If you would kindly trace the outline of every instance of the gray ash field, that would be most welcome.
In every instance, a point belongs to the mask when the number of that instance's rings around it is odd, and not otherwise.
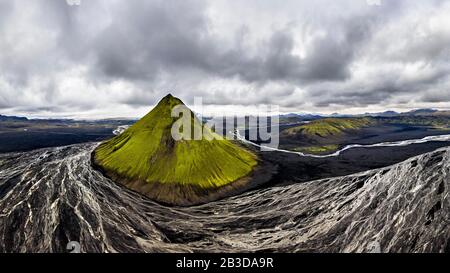
[[[68,241],[79,241],[83,252],[250,252],[264,251],[275,252],[450,252],[450,204],[449,199],[450,177],[450,148],[444,148],[412,158],[392,166],[351,175],[280,186],[275,185],[251,191],[241,195],[195,207],[183,208],[162,206],[107,179],[91,167],[90,156],[97,143],[92,143],[18,153],[0,155],[0,252],[65,252]]]

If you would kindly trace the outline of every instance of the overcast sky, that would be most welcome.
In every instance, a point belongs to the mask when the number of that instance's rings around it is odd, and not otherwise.
[[[88,118],[117,117],[139,117],[149,110],[158,100],[169,92],[191,105],[195,97],[202,97],[204,103],[210,105],[207,110],[244,112],[258,104],[277,104],[283,112],[359,113],[388,110],[405,111],[414,108],[428,107],[450,109],[450,1],[397,0],[393,1],[381,0],[381,5],[376,5],[377,0],[328,1],[270,0],[247,0],[243,1],[215,0],[207,1],[173,0],[81,0],[80,6],[69,6],[65,0],[46,0],[20,1],[0,0],[0,114],[21,115],[36,117],[65,117]]]

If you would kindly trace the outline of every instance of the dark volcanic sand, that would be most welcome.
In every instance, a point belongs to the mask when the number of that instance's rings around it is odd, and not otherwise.
[[[416,126],[393,124],[386,125],[370,128],[366,128],[361,130],[361,134],[355,136],[355,137],[343,142],[343,145],[352,144],[371,144],[385,142],[391,142],[412,139],[419,139],[423,138],[427,136],[444,135],[450,134],[450,130],[444,130],[432,129],[427,127],[421,126]]]
[[[78,241],[82,252],[310,252],[385,252],[389,253],[422,252],[431,253],[448,251],[450,247],[449,217],[450,213],[449,193],[450,185],[450,149],[444,149],[425,154],[390,167],[347,176],[254,190],[200,206],[184,208],[162,206],[109,180],[91,167],[90,155],[97,144],[81,144],[66,147],[52,148],[17,154],[0,154],[0,252],[65,252],[69,241]]]
[[[69,128],[29,130],[27,131],[18,131],[0,132],[0,153],[21,152],[33,150],[42,148],[63,146],[94,141],[101,141],[113,136],[112,132],[116,127],[112,127],[110,128]]]
[[[239,195],[198,206],[184,208],[163,206],[108,179],[92,167],[90,155],[97,144],[82,144],[65,147],[50,148],[23,153],[0,154],[0,252],[66,252],[67,243],[74,240],[80,243],[82,252],[335,252],[421,252],[444,252],[450,250],[449,215],[449,149],[432,152],[390,167],[344,177],[336,177],[369,169],[390,165],[410,157],[450,145],[450,142],[430,142],[400,147],[357,148],[345,151],[338,157],[318,159],[277,152],[258,153],[263,159],[279,165],[279,172],[269,183]],[[316,181],[306,181],[326,177],[335,177]]]
[[[339,157],[323,158],[317,158],[301,157],[297,155],[277,152],[258,152],[262,159],[275,164],[279,166],[278,174],[265,185],[297,183],[316,179],[340,176],[392,165],[414,156],[432,151],[438,148],[450,145],[448,142],[430,142],[421,144],[415,144],[399,147],[355,148],[345,151]],[[112,132],[113,128],[66,128],[43,130],[36,130],[12,132],[0,132],[0,153],[27,151],[47,147],[54,147],[94,141],[101,141],[113,136]],[[449,131],[430,130],[426,128],[400,125],[389,125],[366,129],[363,134],[354,137],[352,141],[347,141],[346,143],[370,144],[391,141],[422,138],[426,136],[448,134]],[[282,130],[293,126],[280,126]]]
[[[359,148],[354,148],[344,151],[338,157],[320,158],[303,157],[298,155],[278,152],[260,152],[259,154],[263,159],[279,165],[279,170],[277,175],[265,186],[282,185],[309,181],[318,179],[348,175],[368,170],[380,168],[392,165],[403,161],[409,158],[432,151],[442,147],[450,146],[450,142],[430,142],[419,144],[413,144],[405,146],[389,147]]]
[[[396,141],[414,139],[420,139],[429,136],[450,134],[450,130],[440,130],[422,126],[416,126],[396,124],[386,124],[373,127],[365,128],[351,134],[343,136],[336,136],[320,139],[322,138],[307,139],[300,136],[298,137],[287,137],[282,134],[280,136],[280,147],[283,149],[293,150],[291,149],[302,146],[319,146],[323,145],[336,144],[342,147],[351,144],[362,144],[362,145]],[[280,126],[280,131],[294,126],[287,127]]]
[[[429,142],[420,144],[413,144],[405,146],[387,147],[359,148],[353,148],[345,151],[336,157],[321,158],[303,157],[298,155],[279,152],[258,152],[262,159],[279,165],[279,169],[278,174],[268,183],[264,186],[283,185],[308,181],[325,178],[342,176],[384,167],[392,165],[403,161],[409,158],[435,150],[442,147],[450,146],[450,142]],[[348,136],[339,146],[343,147],[350,144],[363,144],[361,145],[413,139],[419,139],[429,136],[450,134],[449,130],[438,130],[420,126],[416,126],[393,124],[387,124],[369,128],[365,128],[356,134]],[[280,138],[280,147],[283,148],[292,144],[293,139]],[[293,125],[291,126],[280,126],[280,131],[292,127],[299,125]],[[295,145],[302,145],[299,141]],[[250,148],[257,151],[255,147]],[[245,136],[248,137],[248,131]]]

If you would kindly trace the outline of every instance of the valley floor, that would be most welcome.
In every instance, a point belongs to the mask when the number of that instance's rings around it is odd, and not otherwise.
[[[0,252],[65,252],[68,241],[78,241],[83,252],[245,252],[262,251],[281,252],[450,252],[450,204],[449,200],[450,180],[450,148],[445,148],[409,159],[393,166],[342,177],[325,179],[282,186],[273,186],[251,191],[237,196],[195,207],[181,208],[162,206],[107,179],[91,168],[90,155],[96,144],[83,144],[66,147],[52,148],[23,153],[0,155]]]

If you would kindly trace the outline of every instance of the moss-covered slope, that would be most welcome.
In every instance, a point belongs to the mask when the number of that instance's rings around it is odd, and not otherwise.
[[[375,119],[363,117],[359,118],[326,118],[315,120],[309,123],[294,127],[284,130],[280,136],[281,138],[282,148],[310,154],[315,154],[319,155],[328,154],[338,150],[341,144],[345,143],[350,139],[361,133],[363,128],[374,126],[378,123]]]
[[[301,134],[307,136],[317,136],[327,138],[325,137],[342,135],[351,130],[357,130],[374,124],[374,120],[370,118],[326,118],[313,121],[307,124],[285,130],[284,132],[286,135],[290,135]]]
[[[227,140],[185,140],[175,141],[172,137],[171,132],[172,126],[178,118],[171,117],[172,108],[183,103],[169,94],[149,113],[122,134],[101,144],[93,153],[93,160],[95,165],[103,170],[107,175],[131,188],[165,203],[178,204],[186,204],[197,203],[195,199],[208,194],[250,174],[258,163],[255,155],[234,143]],[[201,129],[201,123],[190,111],[195,130]],[[205,134],[215,134],[209,130],[205,130]]]

